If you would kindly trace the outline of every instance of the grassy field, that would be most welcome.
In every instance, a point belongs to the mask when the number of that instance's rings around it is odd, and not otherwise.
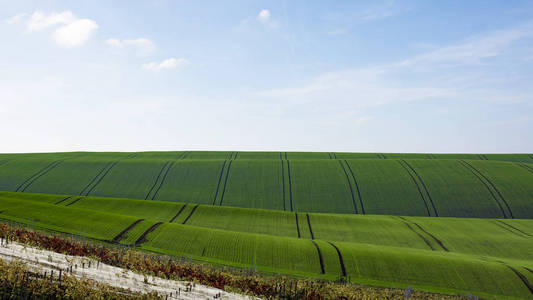
[[[5,191],[129,198],[250,208],[270,209],[304,213],[382,214],[386,215],[500,218],[533,218],[533,155],[525,154],[494,155],[472,154],[426,154],[265,152],[192,152],[93,153],[0,154],[0,190]]]
[[[488,298],[516,299],[533,297],[533,161],[533,154],[411,154],[381,153],[226,152],[177,151],[173,152],[0,154],[0,220],[29,224],[40,229],[67,234],[86,234],[87,238],[106,243],[132,245],[141,250],[192,258],[196,261],[238,267],[255,268],[261,272],[330,279],[345,278],[356,283],[404,288],[411,285],[417,289],[445,293],[469,293]]]
[[[371,215],[304,213],[188,204],[154,201],[75,196],[64,200],[68,196],[2,192],[0,196],[0,219],[27,222],[41,228],[68,233],[86,233],[89,238],[132,245],[154,225],[161,222],[138,247],[148,251],[181,256],[192,256],[196,260],[212,263],[244,267],[253,266],[261,271],[335,279],[344,274],[353,282],[391,286],[412,285],[429,291],[462,292],[466,291],[483,295],[526,297],[532,295],[525,284],[514,272],[511,267],[529,280],[533,280],[533,253],[527,249],[533,249],[533,220],[507,220],[503,219],[404,217]]]

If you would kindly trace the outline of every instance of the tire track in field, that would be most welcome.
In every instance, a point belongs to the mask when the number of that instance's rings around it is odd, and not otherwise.
[[[287,152],[284,152],[285,156],[285,160],[288,160]]]
[[[348,183],[352,199],[353,207],[354,205],[354,210],[355,214],[358,214],[358,210],[357,207],[354,193],[352,185],[345,167],[344,166],[341,160],[338,160],[339,164],[341,167],[346,177],[346,179]]]
[[[333,152],[334,159],[338,159],[336,154],[337,153]]]
[[[347,161],[348,160],[344,160],[347,167],[348,167],[348,171],[349,170],[355,185],[357,193],[359,200],[361,206],[362,214],[365,214],[365,211],[361,195],[358,183],[356,179],[356,177],[351,167]]]
[[[112,239],[112,242],[115,243],[119,243],[122,239],[126,238],[126,236],[127,232],[134,228],[137,225],[141,222],[145,220],[143,219],[139,219],[134,222]]]
[[[523,266],[524,269],[533,274],[533,270],[527,267]]]
[[[489,192],[501,211],[504,218],[507,218],[507,214],[506,214],[504,209],[500,202],[496,196],[485,181],[483,181],[483,179],[464,163],[465,162],[461,160],[460,163],[476,177],[485,187]]]
[[[194,213],[198,207],[200,205],[198,204],[196,205],[195,205],[189,214],[186,218],[182,223],[184,226],[186,223]]]
[[[533,237],[533,236],[521,230],[520,229],[513,226],[501,220],[494,220],[495,222],[505,225],[510,228],[521,233],[521,234],[531,237]]]
[[[444,251],[449,252],[448,248],[435,236],[429,232],[425,230],[425,229],[415,222],[414,222],[410,221],[423,232],[427,235],[431,237]]]
[[[222,206],[223,200],[227,186],[228,179],[230,172],[231,167],[233,160],[230,160],[226,173],[226,174],[223,187],[219,205]]]
[[[419,193],[419,194],[423,201],[427,211],[427,215],[431,217],[430,211],[425,198],[422,192],[418,183],[415,178],[411,173],[406,166],[403,165],[401,160],[397,160],[398,162],[404,169],[410,177],[415,185]]]
[[[523,283],[528,289],[529,290],[532,295],[533,293],[533,285],[528,281],[527,277],[514,268],[508,265],[506,265],[508,268],[512,270],[515,274]]]
[[[23,192],[30,186],[38,179],[46,174],[59,165],[62,161],[57,161],[57,163],[56,163],[45,171],[40,174],[31,180],[21,191],[22,192]]]
[[[495,222],[494,223],[494,224],[507,232],[508,232],[517,236],[521,238],[526,238],[522,235],[521,235],[505,226],[499,223]]]
[[[171,162],[168,166],[157,188],[151,199],[152,200],[154,200],[157,196],[159,192],[159,191],[163,185],[171,168],[174,166],[174,162]]]
[[[175,216],[173,217],[172,218],[169,222],[170,223],[171,223],[181,214],[188,204],[184,204],[179,210]]]
[[[317,251],[319,259],[320,266],[321,270],[321,274],[325,274],[325,270],[324,265],[322,253],[317,243],[313,240],[310,241],[314,244],[314,245]]]
[[[298,239],[299,238],[301,238],[300,230],[299,225],[298,215],[295,211],[296,226]]]
[[[478,178],[481,180],[480,176],[494,189],[506,207],[512,219],[513,218],[514,220],[514,217],[511,209],[508,203],[500,192],[492,182],[482,173],[477,169],[474,167],[469,163],[463,160],[461,161],[468,166],[473,171],[479,175]],[[494,196],[493,192],[490,193]]]
[[[5,160],[4,160],[0,162],[0,166],[1,166],[7,163],[8,161],[9,163],[9,159]]]
[[[533,173],[533,168],[532,168],[527,165],[523,163],[515,163],[519,166],[532,173]]]
[[[331,242],[327,241],[330,245],[334,247],[338,255],[340,265],[343,278],[347,276],[345,267],[343,258],[341,253],[337,246]]]
[[[49,169],[55,167],[56,165],[59,161],[53,161],[37,172],[22,182],[15,190],[15,192],[18,192],[24,187],[24,190],[27,186],[25,188],[24,186],[31,180],[45,172]]]
[[[236,160],[239,153],[240,152],[235,152],[234,160]]]
[[[288,177],[289,189],[289,193],[290,205],[291,211],[294,211],[293,207],[293,203],[292,186],[292,182],[291,178],[290,165],[289,160],[286,160],[287,164]]]
[[[69,206],[74,204],[83,198],[84,197],[79,197],[77,198],[73,201],[65,205],[65,206]]]
[[[427,239],[421,234],[412,228],[410,224],[402,217],[397,217],[401,219],[403,223],[407,226],[407,228],[418,236],[419,236],[419,238],[423,240],[426,245],[433,251],[435,251],[435,249]]]
[[[306,217],[308,225],[309,231],[310,231],[311,239],[313,240],[315,239],[314,236],[312,228],[310,221],[310,218],[308,213],[306,213]]]
[[[420,176],[412,166],[406,161],[402,159],[402,160],[412,171],[415,174],[419,181],[422,185],[424,190],[429,199],[434,212],[436,217],[438,217],[439,216],[435,206],[432,198],[424,182]]]
[[[224,160],[220,173],[218,182],[215,195],[213,201],[213,207],[216,203],[216,200],[219,192],[221,180],[222,180],[223,174],[227,160]]]
[[[286,211],[286,206],[285,183],[285,173],[284,162],[285,161],[281,160],[281,151],[280,153],[281,166],[282,182],[282,192],[283,206],[283,210]]]
[[[329,159],[333,159],[331,154],[332,153],[328,152]]]
[[[94,189],[107,175],[110,171],[112,169],[117,165],[119,161],[116,161],[112,163],[106,170],[94,183],[91,188],[89,188],[85,194],[85,196],[88,196]]]
[[[157,222],[147,229],[133,244],[137,246],[148,241],[146,237],[148,234],[152,232],[156,229],[161,225],[164,223],[162,222]]]
[[[54,205],[57,205],[67,200],[72,198],[74,196],[69,196],[65,198],[54,203]]]
[[[99,177],[113,162],[110,162],[105,165],[104,166],[94,178],[85,186],[79,194],[79,195],[83,195],[83,194]]]
[[[161,169],[158,174],[156,179],[149,191],[146,195],[145,198],[145,200],[147,200],[155,187],[157,184],[163,172],[167,166],[170,162],[171,161],[168,161],[164,163]]]

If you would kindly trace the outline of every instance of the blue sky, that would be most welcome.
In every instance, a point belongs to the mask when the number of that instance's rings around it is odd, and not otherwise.
[[[0,124],[1,152],[74,151],[211,150],[334,151],[360,152],[533,152],[533,1],[188,1],[166,0],[140,1],[23,1],[0,0]]]

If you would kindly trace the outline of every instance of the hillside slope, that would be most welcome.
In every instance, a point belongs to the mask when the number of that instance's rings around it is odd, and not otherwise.
[[[452,154],[393,154],[347,153],[245,152],[152,152],[130,153],[83,153],[14,154],[0,154],[0,191],[4,191],[129,198],[249,208],[271,209],[305,213],[309,212],[419,216],[502,218],[533,218],[533,155],[523,154],[496,155]]]

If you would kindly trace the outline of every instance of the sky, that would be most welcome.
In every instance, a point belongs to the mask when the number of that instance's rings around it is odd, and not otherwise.
[[[533,1],[304,1],[296,0],[274,1],[186,1],[170,0],[130,1],[124,0],[108,1],[0,0],[0,152],[223,150],[247,151],[414,152],[447,153],[533,153]]]

